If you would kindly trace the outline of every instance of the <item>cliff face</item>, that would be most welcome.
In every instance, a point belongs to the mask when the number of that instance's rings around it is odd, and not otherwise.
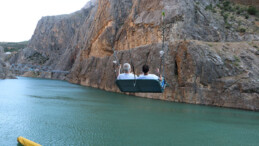
[[[131,58],[138,74],[141,72],[141,66],[147,62],[151,67],[152,72],[159,66],[160,62],[159,52],[161,48],[163,26],[165,31],[166,49],[167,50],[165,62],[166,72],[166,79],[170,86],[166,90],[164,94],[133,94],[139,96],[181,102],[200,104],[204,104],[255,110],[259,110],[259,75],[258,44],[259,32],[255,17],[246,19],[242,16],[236,16],[236,19],[226,19],[225,15],[221,16],[222,10],[215,5],[220,5],[220,1],[210,0],[202,0],[198,1],[188,0],[154,0],[150,1],[146,0],[141,1],[137,0],[99,0],[93,5],[89,5],[76,13],[60,16],[43,17],[39,22],[30,42],[27,48],[10,59],[12,63],[36,64],[42,66],[47,66],[55,70],[71,71],[65,78],[71,82],[115,92],[120,92],[114,83],[115,79],[114,70],[112,62],[114,60],[112,48],[119,51],[118,56],[121,63],[130,62]],[[57,73],[53,73],[50,78],[64,78],[64,75]],[[207,10],[208,6],[215,7],[214,12]],[[162,10],[166,14],[163,25],[162,20]],[[44,77],[48,77],[42,73],[38,76]],[[246,30],[241,32],[239,27]]]
[[[4,53],[4,48],[0,46],[0,79],[5,79],[9,78],[13,79],[16,78],[11,72],[9,69],[10,66],[5,62],[4,62],[6,55]]]
[[[165,66],[165,77],[169,85],[163,94],[137,93],[132,95],[164,100],[189,103],[221,106],[255,110],[259,109],[259,77],[259,59],[258,54],[256,57],[256,49],[247,43],[206,43],[198,41],[178,41],[171,44],[167,45],[167,51]],[[72,72],[70,78],[71,82],[84,85],[111,91],[119,92],[119,89],[114,85],[115,79],[115,75],[112,61],[114,60],[113,56],[106,56],[108,57],[101,58],[91,57],[82,61]],[[138,74],[141,73],[141,67],[147,60],[147,64],[151,65],[151,72],[155,72],[155,69],[159,67],[160,63],[159,58],[159,52],[161,49],[161,44],[153,44],[135,48],[130,51],[121,51],[118,53],[118,57],[121,63],[129,62],[131,53],[134,65]],[[255,44],[259,45],[259,42],[252,42]]]
[[[48,16],[44,17],[39,21],[34,33],[30,41],[29,42],[27,47],[13,57],[11,58],[10,62],[13,63],[29,64],[47,66],[52,69],[56,69],[56,65],[60,60],[60,58],[71,44],[73,44],[73,38],[78,32],[77,28],[81,27],[82,23],[84,22],[86,18],[89,14],[89,10],[85,9],[81,10],[71,14],[66,15],[54,16]]]

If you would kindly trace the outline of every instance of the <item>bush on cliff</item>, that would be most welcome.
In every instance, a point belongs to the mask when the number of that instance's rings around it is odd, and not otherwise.
[[[257,10],[254,6],[250,6],[247,10],[247,12],[251,15],[256,15],[257,11]]]

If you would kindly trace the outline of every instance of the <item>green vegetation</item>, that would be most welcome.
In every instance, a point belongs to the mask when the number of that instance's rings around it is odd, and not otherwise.
[[[241,62],[238,56],[234,55],[234,60],[235,58],[234,62],[234,65],[237,66],[239,66],[240,61]]]
[[[230,10],[232,10],[232,6],[231,8],[230,3],[229,1],[224,1],[223,4],[223,9],[227,11]]]
[[[249,19],[249,15],[248,14],[244,14],[245,18],[248,19]]]
[[[248,22],[249,21],[258,21],[259,19],[259,12],[256,7],[252,6],[248,6],[231,2],[226,0],[220,0],[213,8],[213,4],[210,4],[206,6],[205,10],[208,10],[214,12],[212,13],[217,13],[221,15],[223,19],[225,24],[224,25],[226,29],[231,29],[229,30],[239,32],[243,33],[247,32],[249,33],[253,31],[254,27],[250,27],[253,25]],[[246,21],[245,19],[250,19]]]
[[[223,16],[222,12],[223,13],[228,12],[232,12],[238,14],[238,15],[242,15],[247,19],[249,19],[249,15],[254,15],[258,14],[258,9],[257,11],[256,7],[252,6],[249,7],[244,5],[236,4],[229,1],[222,1],[220,2],[214,6],[211,4],[207,5],[205,8],[205,10],[208,10],[214,12],[212,13],[217,13],[217,8],[220,9],[221,15]],[[197,2],[196,3],[197,5]]]
[[[246,29],[244,28],[239,28],[239,30],[238,31],[242,33],[245,33],[246,31]]]
[[[207,6],[206,5],[205,10],[212,10],[213,8],[212,4],[211,4]]]
[[[228,1],[223,1],[219,3],[215,6],[218,8],[222,11],[224,12],[222,13],[227,12],[233,12],[239,15],[243,15],[247,20],[249,17],[249,15],[255,15],[259,12],[258,11],[255,6],[249,6],[249,7],[244,5],[236,4],[232,3]],[[213,9],[209,6],[205,7],[209,10]]]
[[[23,41],[25,42],[0,42],[0,46],[2,46],[3,47],[5,52],[12,52],[17,51],[26,47],[28,43],[28,41]]]
[[[248,14],[252,15],[256,15],[257,11],[257,10],[254,6],[250,6],[247,10]]]
[[[215,10],[215,6],[214,8],[212,4],[211,4],[207,6],[206,5],[205,10],[209,10],[213,12],[213,13],[217,13],[216,8]]]
[[[232,25],[226,22],[225,25],[226,30],[227,29],[229,29],[233,26]]]
[[[207,44],[211,47],[213,47],[213,44]]]
[[[228,13],[223,13],[224,22],[227,23],[227,18],[228,20],[229,14]]]
[[[236,6],[235,7],[234,9],[237,11],[240,10],[240,6],[238,5]]]
[[[225,28],[228,29],[230,29],[232,26],[233,25],[228,22],[229,14],[228,12],[221,11],[221,15],[223,16],[225,24]],[[232,19],[230,20],[234,19],[232,15],[230,18]]]
[[[240,62],[240,61],[239,57],[238,57],[234,55],[234,57],[235,61]]]
[[[37,63],[42,64],[44,64],[48,59],[49,61],[49,58],[44,56],[40,53],[39,52],[35,52],[33,55],[28,57],[27,60],[30,61],[37,61]]]

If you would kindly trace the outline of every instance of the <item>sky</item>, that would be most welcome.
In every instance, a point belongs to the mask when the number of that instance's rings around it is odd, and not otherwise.
[[[0,0],[0,42],[15,42],[26,41],[30,39],[33,34],[34,30],[36,27],[38,21],[44,16],[48,16],[64,14],[68,14],[76,11],[81,9],[89,0]]]

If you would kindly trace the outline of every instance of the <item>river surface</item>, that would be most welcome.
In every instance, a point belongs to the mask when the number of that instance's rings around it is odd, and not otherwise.
[[[94,146],[104,145],[117,146],[127,145],[131,146],[170,145],[195,145],[199,146],[204,145],[259,145],[259,113],[255,112],[213,107],[185,104],[168,102],[148,99],[107,92],[100,90],[76,85],[63,81],[27,78],[20,77],[16,80],[0,80],[0,146],[17,146],[17,137],[22,136],[45,146],[83,146],[87,145]]]

